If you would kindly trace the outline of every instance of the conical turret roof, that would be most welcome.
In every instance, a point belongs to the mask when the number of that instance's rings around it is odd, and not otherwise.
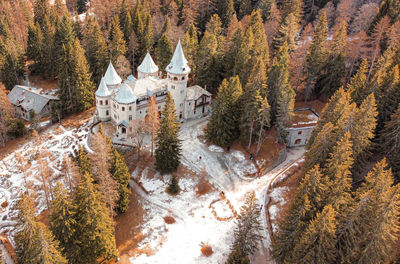
[[[127,83],[124,83],[117,92],[115,98],[115,99],[118,103],[127,104],[135,102],[137,98],[133,93],[131,89]]]
[[[140,65],[139,64],[138,71],[149,74],[158,72],[159,68],[158,67],[154,62],[150,54],[148,52]]]
[[[104,76],[104,80],[107,85],[116,85],[121,83],[122,81],[122,80],[118,74],[113,66],[111,60],[110,62],[106,72]]]
[[[172,59],[170,63],[166,68],[167,73],[178,74],[186,74],[190,72],[190,68],[186,59],[184,55],[180,40],[179,40],[174,53]]]
[[[105,97],[111,95],[111,93],[107,87],[107,86],[104,80],[104,76],[101,80],[101,81],[97,90],[95,93],[96,96]]]

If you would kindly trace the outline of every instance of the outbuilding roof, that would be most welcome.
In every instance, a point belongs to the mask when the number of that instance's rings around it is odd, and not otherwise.
[[[201,95],[211,96],[211,93],[210,93],[206,90],[198,85],[195,85],[187,88],[186,100],[194,100],[198,99]]]
[[[29,111],[33,109],[36,113],[40,113],[45,105],[51,100],[58,100],[58,97],[44,94],[41,94],[39,90],[35,88],[26,86],[16,85],[11,91],[8,95],[8,99],[13,105],[21,107],[27,111]]]
[[[116,85],[121,83],[122,81],[122,80],[118,74],[113,66],[111,60],[110,62],[106,72],[104,76],[104,80],[107,85]]]
[[[138,71],[140,72],[150,74],[150,73],[154,73],[158,72],[159,68],[158,67],[154,62],[150,54],[148,52],[140,65],[139,64]]]
[[[172,58],[170,64],[166,67],[166,71],[169,73],[176,74],[187,74],[190,72],[190,68],[186,59],[184,55],[180,40],[179,40]]]

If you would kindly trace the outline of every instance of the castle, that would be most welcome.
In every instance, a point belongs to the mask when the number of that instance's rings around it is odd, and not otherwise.
[[[180,41],[177,45],[170,64],[166,67],[167,79],[159,79],[159,68],[154,62],[149,53],[147,53],[143,61],[137,69],[138,73],[138,79],[131,75],[123,82],[113,66],[111,62],[95,93],[96,101],[96,116],[99,121],[111,121],[116,129],[116,136],[122,139],[126,138],[128,132],[130,122],[135,119],[141,119],[146,117],[149,98],[154,95],[160,112],[163,107],[166,96],[169,92],[174,100],[177,116],[180,121],[204,116],[210,112],[210,108],[211,94],[198,85],[187,87],[188,76],[191,70],[184,55]]]

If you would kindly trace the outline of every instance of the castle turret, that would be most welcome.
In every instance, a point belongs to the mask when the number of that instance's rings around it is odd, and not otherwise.
[[[121,84],[122,80],[118,74],[113,66],[111,60],[110,62],[106,72],[104,76],[104,80],[106,84],[106,85],[111,86],[115,86],[119,84]]]
[[[170,63],[166,68],[167,75],[168,81],[168,90],[171,94],[175,102],[176,111],[179,118],[180,119],[184,118],[183,117],[185,100],[186,96],[186,92],[188,76],[190,72],[190,68],[186,59],[184,55],[180,40],[179,40],[174,53],[172,59]]]
[[[137,69],[138,71],[138,79],[146,78],[147,77],[152,76],[150,77],[158,78],[158,73],[159,69],[157,65],[154,62],[152,58],[148,52],[142,62]]]
[[[102,121],[106,121],[110,120],[111,116],[111,93],[109,90],[103,77],[96,92],[95,91],[96,102],[97,114],[98,118]]]

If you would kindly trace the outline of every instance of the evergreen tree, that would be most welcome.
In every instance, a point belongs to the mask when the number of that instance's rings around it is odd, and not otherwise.
[[[43,41],[41,46],[40,65],[40,71],[43,78],[54,78],[57,73],[56,62],[57,57],[55,39],[55,32],[54,28],[46,14],[46,16],[44,17],[42,29],[43,35]]]
[[[235,63],[233,69],[233,73],[239,75],[242,85],[246,85],[251,70],[254,63],[253,59],[253,54],[255,51],[255,43],[253,31],[251,26],[245,30],[244,35],[240,38],[241,42],[235,59]],[[238,33],[234,37],[239,37]],[[232,51],[235,52],[235,50]]]
[[[217,11],[217,13],[221,19],[223,27],[227,27],[234,13],[235,13],[234,8],[233,0],[224,0],[222,1],[216,1]]]
[[[179,188],[178,179],[174,173],[171,178],[171,180],[168,187],[168,192],[171,194],[177,194],[179,192]]]
[[[86,28],[85,41],[85,52],[92,76],[93,82],[97,85],[100,81],[104,73],[108,63],[108,54],[107,45],[99,26],[97,20],[93,18],[89,18]]]
[[[124,1],[122,2],[119,14],[120,20],[120,27],[122,30],[124,35],[124,39],[126,43],[129,43],[130,38],[133,31],[133,24],[132,20],[131,13],[128,6],[127,5],[126,0],[122,0]]]
[[[186,58],[191,69],[191,75],[195,77],[197,70],[196,66],[196,62],[197,54],[199,46],[198,39],[197,30],[193,23],[191,23],[182,40],[182,45],[185,55]]]
[[[237,221],[237,226],[234,231],[234,242],[232,246],[232,250],[240,250],[240,255],[244,258],[253,254],[257,249],[259,243],[263,238],[260,232],[262,228],[259,217],[260,217],[260,212],[256,197],[254,192],[253,192],[246,196],[245,204],[241,207],[240,214]]]
[[[351,98],[349,93],[342,88],[340,88],[329,100],[323,109],[319,118],[318,122],[316,126],[313,130],[307,143],[308,150],[313,144],[316,137],[320,132],[325,124],[329,122],[334,126],[335,126],[342,115],[345,109],[349,106],[351,102]]]
[[[161,113],[159,134],[158,132],[155,154],[156,160],[155,164],[156,166],[156,170],[163,174],[175,172],[177,170],[180,163],[181,149],[181,145],[180,141],[178,137],[179,128],[179,124],[177,121],[177,115],[176,117],[174,102],[170,94],[168,94],[165,103],[164,107]]]
[[[116,209],[121,213],[123,213],[127,211],[129,204],[129,198],[131,191],[129,184],[130,176],[129,171],[124,158],[116,149],[112,149],[112,156],[113,154],[110,170],[110,172],[114,180],[117,182],[118,186],[119,198]]]
[[[327,30],[327,16],[325,10],[320,17],[316,26],[312,42],[307,52],[306,62],[307,74],[308,72],[306,87],[306,96],[305,100],[308,100],[312,90],[314,84],[317,78],[318,78],[323,67],[325,65],[327,52],[326,48]]]
[[[400,182],[400,103],[398,108],[394,114],[392,114],[391,119],[385,123],[384,129],[382,131],[380,135],[380,140],[382,151],[385,153],[389,163],[393,171],[396,183]]]
[[[91,174],[92,172],[91,166],[86,152],[81,145],[79,148],[77,158],[77,166],[78,164],[80,174],[83,175],[84,173],[88,173]]]
[[[165,21],[163,27],[161,31],[161,35],[163,35],[165,32],[168,36],[168,34],[171,28],[171,25],[169,17],[166,15],[165,17]]]
[[[9,38],[4,38],[4,42],[0,37],[0,81],[3,83],[7,90],[10,90],[17,84],[18,78],[22,73],[22,55],[20,47],[15,41]]]
[[[110,26],[109,35],[109,48],[111,57],[113,62],[116,63],[117,60],[120,55],[124,56],[127,50],[126,43],[124,39],[124,35],[122,31],[121,32],[119,17],[117,14],[112,21]]]
[[[59,81],[60,93],[60,100],[62,105],[63,113],[70,113],[83,111],[91,107],[94,101],[93,92],[94,88],[89,71],[89,67],[85,57],[84,52],[77,39],[76,39],[73,45],[69,44],[64,48],[62,59],[64,63],[62,68],[60,71]]]
[[[242,94],[242,87],[238,76],[234,77],[231,77],[228,82],[225,78],[218,90],[218,95],[213,105],[211,117],[206,130],[206,136],[208,140],[222,147],[227,147],[231,145],[235,139],[237,139],[239,135],[239,122],[240,112],[239,99]]]
[[[225,77],[235,76],[235,75],[239,74],[238,68],[236,68],[236,63],[240,48],[242,40],[242,34],[241,23],[237,20],[235,14],[231,21],[231,22],[226,30],[226,42],[227,50],[225,51],[223,65],[224,63],[224,67]]]
[[[273,246],[273,255],[278,263],[296,263],[299,259],[293,260],[293,251],[297,243],[303,235],[308,226],[310,221],[324,208],[324,204],[326,200],[328,188],[326,176],[322,175],[318,164],[306,173],[302,180],[294,198],[289,207],[287,216],[284,219],[279,225],[279,231],[275,238]]]
[[[80,256],[75,256],[76,250],[74,242],[75,230],[76,222],[74,218],[75,210],[76,209],[72,203],[71,197],[67,193],[67,191],[60,182],[59,182],[53,190],[53,199],[51,203],[51,212],[49,218],[50,228],[55,237],[60,243],[60,247],[64,255],[70,260],[74,258]]]
[[[48,0],[36,0],[33,5],[34,21],[35,23],[38,22],[40,26],[41,25],[43,24],[44,17],[49,15],[50,8]]]
[[[296,42],[299,30],[300,25],[296,19],[296,16],[292,13],[290,13],[286,18],[285,16],[278,30],[278,34],[274,37],[273,41],[274,49],[279,50],[282,45],[286,42],[288,43],[289,51],[292,52],[297,48],[297,46]]]
[[[266,68],[270,67],[270,60],[269,47],[262,19],[261,14],[259,9],[257,9],[252,12],[250,16],[250,20],[248,26],[252,28],[254,39],[254,45],[255,49],[254,54],[252,54],[255,58],[260,57],[263,61]]]
[[[81,180],[76,189],[75,197],[73,203],[76,209],[74,216],[75,224],[74,228],[76,231],[74,234],[74,241],[76,248],[74,257],[70,262],[77,263],[97,263],[98,258],[103,257],[104,260],[110,260],[116,257],[117,254],[115,240],[113,233],[114,232],[113,223],[106,206],[102,201],[101,195],[93,183],[93,179],[89,173],[85,172],[82,176]]]
[[[218,44],[216,36],[206,31],[199,45],[196,62],[196,79],[199,84],[205,87],[208,91],[213,91],[214,87],[212,87],[212,81],[215,81],[214,76],[216,71],[214,66],[217,64],[218,52]]]
[[[303,14],[303,1],[299,0],[285,0],[287,1],[282,1],[282,4],[280,10],[281,10],[281,14],[283,18],[287,17],[291,14],[293,14],[294,15],[297,22],[298,23],[300,22]]]
[[[59,264],[66,264],[67,262],[65,258],[61,254],[59,250],[58,242],[54,240],[53,236],[46,226],[35,217],[35,211],[33,203],[25,194],[22,194],[20,201],[18,203],[18,207],[19,211],[17,225],[18,230],[15,236],[16,250],[17,259],[19,263],[34,264],[50,263]]]
[[[337,143],[333,148],[332,152],[326,162],[325,175],[330,179],[329,184],[329,198],[327,199],[326,204],[332,204],[333,208],[338,212],[338,215],[344,215],[353,202],[351,195],[351,182],[352,182],[350,170],[353,164],[354,160],[352,156],[353,152],[352,148],[353,146],[350,140],[351,135],[348,131]]]
[[[154,44],[154,32],[152,20],[150,13],[146,12],[142,11],[138,11],[137,30],[135,31],[137,36],[138,36],[139,42],[139,61],[142,61],[147,52],[151,51]]]
[[[241,0],[236,2],[240,3],[238,5],[237,14],[239,19],[241,19],[245,16],[251,13],[252,9],[252,1],[250,0]]]
[[[344,263],[384,263],[391,259],[393,247],[398,239],[399,224],[397,216],[399,212],[399,185],[392,186],[393,182],[391,171],[386,169],[388,163],[384,160],[377,164],[373,170],[365,177],[365,183],[357,191],[355,195],[357,203],[353,206],[351,211],[347,218],[339,225],[338,232],[338,241],[339,255]]]
[[[367,81],[368,63],[367,59],[364,59],[364,60],[361,64],[359,69],[355,75],[351,78],[350,82],[347,86],[347,89],[351,95],[353,101],[357,103],[357,105],[360,105],[370,92],[368,89]]]
[[[57,23],[56,28],[54,35],[54,45],[55,67],[55,71],[59,76],[62,75],[62,71],[64,70],[65,64],[65,50],[69,45],[73,46],[76,38],[73,21],[67,16],[63,16],[61,20]]]
[[[317,213],[316,217],[312,220],[294,249],[293,256],[295,263],[322,263],[320,264],[336,263],[336,250],[335,245],[336,237],[335,233],[337,228],[336,212],[332,206],[328,204],[321,213]]]
[[[35,61],[34,62],[31,69],[32,72],[39,71],[41,59],[43,40],[43,34],[39,24],[38,23],[34,24],[33,25],[32,23],[28,25],[28,29],[27,50],[27,59],[31,60]]]
[[[342,85],[342,80],[345,75],[346,51],[345,53],[347,38],[347,30],[346,23],[344,20],[341,25],[335,33],[333,37],[332,43],[330,47],[330,53],[323,68],[324,68],[323,72],[318,77],[316,81],[315,88],[316,93],[321,96],[322,95],[329,97]]]
[[[162,37],[160,39],[157,44],[156,51],[156,56],[158,64],[162,70],[164,72],[166,68],[170,62],[173,54],[173,48],[171,40],[170,40],[166,34],[167,33],[163,33]]]

